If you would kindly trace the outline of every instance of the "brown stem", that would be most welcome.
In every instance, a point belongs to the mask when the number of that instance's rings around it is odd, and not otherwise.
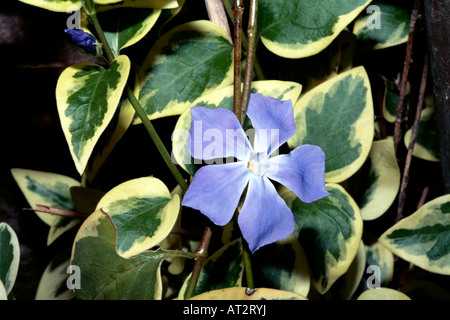
[[[413,46],[415,27],[417,20],[421,3],[421,0],[416,0],[414,6],[411,17],[409,29],[409,35],[407,45],[404,65],[401,83],[401,87],[397,109],[394,131],[394,141],[395,151],[397,154],[397,150],[400,139],[402,119],[403,119],[404,102],[406,95],[409,71],[411,62]]]
[[[241,111],[241,67],[240,69],[241,61],[241,41],[242,16],[244,8],[241,0],[236,0],[233,8],[234,22],[234,101],[234,112],[237,118],[240,119]]]
[[[199,278],[200,273],[207,255],[208,249],[212,234],[211,228],[207,225],[204,230],[204,232],[200,244],[196,253],[198,257],[195,262],[191,277],[189,281],[188,287],[186,291],[185,299],[189,299],[194,295],[196,286]]]
[[[55,215],[68,217],[71,218],[81,219],[85,219],[90,215],[70,210],[57,208],[43,205],[37,204],[35,208],[24,208],[24,210],[27,210],[41,212],[47,213]]]
[[[246,66],[245,72],[243,89],[241,103],[241,111],[240,120],[242,125],[243,125],[245,118],[248,103],[250,92],[255,54],[257,39],[257,22],[258,4],[258,0],[252,0],[250,4],[250,9],[248,27],[247,32],[248,38]]]
[[[409,177],[409,171],[412,157],[419,127],[422,107],[424,100],[425,92],[427,83],[428,67],[428,54],[426,54],[423,69],[418,101],[416,111],[415,120],[413,125],[407,154],[405,164],[401,186],[399,196],[397,215],[396,222],[400,221],[403,217],[403,213],[404,205],[406,197],[406,188],[408,183]]]

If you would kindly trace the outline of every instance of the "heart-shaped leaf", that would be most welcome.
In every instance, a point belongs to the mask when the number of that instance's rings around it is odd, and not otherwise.
[[[117,108],[130,71],[130,60],[125,56],[119,56],[107,70],[93,63],[78,63],[68,68],[60,75],[56,88],[56,94],[59,117],[73,160],[80,175],[83,173],[90,156],[101,135],[113,117]]]
[[[166,259],[179,256],[189,258],[193,256],[181,251],[167,251],[163,250],[147,251],[135,257],[128,259],[123,258],[117,254],[115,247],[116,243],[116,237],[115,230],[109,218],[99,210],[90,215],[82,225],[75,239],[72,253],[71,264],[79,267],[80,273],[80,289],[75,290],[77,299],[104,300],[137,300],[162,299],[162,287],[160,271],[161,263]]]

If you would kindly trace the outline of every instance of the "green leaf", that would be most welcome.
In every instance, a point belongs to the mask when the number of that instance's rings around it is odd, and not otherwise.
[[[92,181],[118,143],[124,135],[130,126],[135,116],[135,111],[128,99],[123,94],[118,109],[112,119],[96,144],[85,169],[85,174],[89,182]],[[139,92],[139,86],[135,84],[133,92],[136,97]],[[137,83],[136,78],[134,83]]]
[[[386,82],[385,83],[385,90],[383,104],[383,116],[385,120],[391,123],[395,122],[399,98],[399,93],[396,85],[392,83]]]
[[[369,246],[366,246],[366,261],[368,266],[378,266],[380,269],[380,279],[378,279],[381,286],[387,286],[391,282],[393,278],[394,268],[394,257],[391,251],[384,247],[381,243],[377,241]]]
[[[258,28],[263,44],[271,51],[280,56],[288,58],[301,58],[310,56],[318,53],[327,47],[339,34],[343,29],[355,19],[358,15],[372,0],[336,0],[332,1],[326,0],[260,0],[258,7]]]
[[[7,296],[12,290],[15,283],[18,271],[20,259],[20,251],[19,242],[16,234],[14,230],[5,222],[1,222],[0,225],[0,281],[3,285]]]
[[[75,292],[67,288],[67,281],[70,275],[67,270],[70,264],[70,259],[65,259],[61,262],[60,259],[53,259],[47,266],[42,275],[38,286],[36,295],[35,300],[69,300],[75,298]]]
[[[393,139],[390,137],[383,140],[373,142],[372,148],[370,154],[371,167],[369,172],[368,185],[364,187],[365,191],[359,204],[361,209],[361,213],[364,220],[372,220],[376,219],[385,213],[390,207],[395,200],[400,187],[400,171],[395,154]]]
[[[154,25],[160,15],[161,11],[162,10],[149,8],[135,8],[123,7],[119,9],[113,7],[116,9],[99,12],[97,15],[105,35],[107,41],[111,49],[116,56],[120,55],[121,50],[137,43],[147,34]]]
[[[31,208],[35,208],[37,204],[69,210],[75,210],[70,191],[71,187],[80,186],[80,183],[73,178],[58,174],[24,169],[15,168],[10,171],[22,192]],[[80,220],[44,213],[36,212],[39,218],[51,227],[48,235],[47,244],[49,245],[62,234],[78,224]]]
[[[179,118],[172,136],[172,153],[174,161],[181,167],[193,176],[200,165],[195,162],[191,156],[187,145],[191,123],[191,113],[189,107]],[[281,100],[291,100],[293,104],[297,101],[303,87],[299,83],[284,81],[254,81],[252,84],[251,93],[260,93]],[[216,90],[195,100],[190,106],[193,107],[199,106],[211,108],[225,108],[233,112],[233,85],[220,89]],[[249,127],[248,117],[244,124],[244,130]]]
[[[56,88],[57,105],[61,124],[78,172],[82,174],[96,143],[114,115],[118,105],[130,71],[130,62],[127,56],[119,56],[107,70],[98,65],[91,63],[78,63],[68,68],[60,75]]]
[[[283,197],[293,213],[296,224],[295,234],[298,238],[308,260],[312,278],[312,283],[319,293],[323,294],[331,287],[334,282],[348,270],[357,253],[362,235],[363,223],[358,206],[350,196],[341,186],[334,184],[327,184],[326,188],[330,195],[312,203],[304,203],[291,192],[284,193]]]
[[[125,259],[118,255],[115,249],[116,239],[115,230],[109,218],[99,210],[95,212],[85,220],[75,239],[72,253],[71,264],[76,265],[80,268],[81,289],[76,290],[76,298],[84,300],[138,300],[161,299],[162,295],[162,287],[160,271],[161,263],[166,259],[177,256],[192,258],[190,254],[179,251],[167,251],[163,250],[147,251],[133,258]]]
[[[450,240],[450,195],[444,195],[433,200],[427,203],[411,215],[401,220],[389,229],[380,237],[379,241],[397,256],[428,271],[446,275],[450,275],[450,247],[448,244]]]
[[[27,4],[35,6],[52,11],[61,12],[68,12],[76,7],[81,8],[82,4],[82,0],[18,0],[20,1]],[[121,0],[116,0],[119,1]]]
[[[186,23],[173,29],[159,39],[155,44],[141,67],[139,74],[141,89],[139,96],[139,100],[150,119],[154,119],[162,117],[181,114],[193,101],[202,95],[232,83],[232,67],[233,63],[232,57],[233,47],[229,42],[225,33],[218,25],[208,21],[196,21]],[[140,123],[136,118],[135,123]]]
[[[426,108],[422,110],[416,141],[414,148],[413,155],[421,159],[436,162],[440,162],[439,134],[437,128],[437,122],[435,116],[434,108]],[[406,148],[408,148],[411,139],[412,129],[410,129],[405,133],[404,140]]]
[[[0,301],[3,300],[7,300],[7,294],[4,286],[1,280],[0,282]]]
[[[411,300],[408,296],[401,292],[393,289],[387,288],[375,288],[377,289],[373,289],[365,291],[356,299],[358,300]]]
[[[306,257],[304,252],[298,241],[293,235],[283,240],[264,247],[259,250],[251,257],[254,282],[258,284],[258,287],[265,287],[294,292],[303,296],[307,296],[310,288],[310,273]]]
[[[133,179],[123,183],[109,191],[100,201],[97,206],[97,210],[101,210],[109,216],[116,229],[117,237],[117,251],[119,255],[125,258],[129,258],[145,251],[157,245],[169,235],[177,219],[180,207],[180,198],[177,194],[172,198],[168,189],[160,180],[152,177]]]
[[[194,293],[196,295],[213,290],[235,287],[241,286],[244,267],[243,258],[243,249],[241,239],[237,239],[222,247],[206,260],[200,273],[199,278]],[[189,284],[192,274],[190,274],[180,290],[178,297],[179,301],[185,299],[186,290]]]
[[[347,272],[337,280],[335,284],[331,288],[329,292],[332,299],[335,300],[339,299],[342,300],[350,300],[353,296],[357,289],[363,276],[366,271],[366,257],[364,244],[361,240],[360,246],[359,244],[357,255],[356,255]]]
[[[265,288],[252,289],[240,287],[233,287],[235,288],[230,288],[215,290],[210,291],[193,297],[188,300],[308,300],[304,296],[291,292],[281,290]]]
[[[303,144],[310,144],[320,146],[325,154],[325,181],[330,182],[342,182],[354,174],[364,163],[369,153],[372,144],[374,132],[374,116],[371,89],[367,73],[363,67],[358,67],[341,74],[323,83],[300,97],[294,108],[294,114],[297,131],[288,142],[290,148],[292,149]]]
[[[366,45],[373,49],[382,49],[398,45],[407,42],[408,38],[411,13],[411,8],[406,7],[399,4],[386,1],[373,1],[372,4],[378,8],[373,12],[370,10],[356,20],[354,25],[353,32],[359,41],[361,41],[363,46]],[[375,18],[379,20],[380,24],[381,25],[377,26],[374,23]]]

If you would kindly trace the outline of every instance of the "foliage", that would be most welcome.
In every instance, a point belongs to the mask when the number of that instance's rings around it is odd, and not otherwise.
[[[70,256],[50,262],[41,279],[35,299],[250,299],[245,287],[258,288],[252,299],[380,299],[401,300],[414,299],[414,291],[407,288],[401,275],[419,269],[432,276],[450,276],[450,197],[437,188],[431,199],[416,208],[404,206],[404,216],[396,219],[398,196],[402,193],[401,178],[408,174],[402,158],[414,134],[412,125],[404,125],[401,144],[397,144],[393,135],[400,90],[391,73],[380,76],[365,66],[361,57],[375,53],[381,59],[389,58],[389,49],[404,48],[408,39],[411,7],[385,1],[357,0],[307,0],[245,1],[243,44],[229,42],[234,37],[214,21],[177,19],[188,6],[202,8],[203,4],[180,0],[79,0],[19,0],[54,12],[66,12],[71,5],[80,6],[82,19],[77,35],[85,34],[96,60],[71,65],[60,74],[56,89],[56,103],[62,129],[79,177],[12,167],[11,173],[29,205],[49,228],[48,246],[69,230],[76,232]],[[282,174],[295,182],[270,184],[276,197],[267,197],[264,188],[243,190],[235,190],[231,174],[205,176],[205,164],[239,156],[225,151],[199,161],[188,145],[195,143],[193,125],[197,111],[220,116],[218,122],[235,113],[244,130],[262,128],[258,121],[277,123],[276,130],[294,129],[277,151],[282,159],[311,144],[325,156],[325,163],[312,182],[296,171],[299,165],[314,171],[315,156],[301,155],[299,162],[283,161]],[[175,176],[176,185],[145,173],[107,190],[99,188],[98,173],[120,140],[132,126],[144,127],[150,136],[136,142],[136,153],[128,157],[139,157],[139,150],[154,142],[159,152],[153,156]],[[11,297],[19,261],[19,240],[9,225],[0,223],[0,299]],[[432,95],[427,95],[426,106],[421,115],[413,161],[440,163]],[[279,201],[293,216],[293,228],[288,234],[254,246],[243,238],[243,230],[271,232],[284,222],[266,218],[276,214],[279,206],[271,206],[271,201]],[[245,88],[252,99],[262,96],[285,103],[294,121],[277,122],[285,111],[275,102],[269,120],[249,108],[249,117],[245,117]],[[169,152],[151,123],[167,117],[175,119]],[[308,191],[320,183],[324,190],[320,196],[305,202],[296,192],[296,182]],[[208,195],[200,212],[210,217],[202,208],[214,207],[221,223],[214,224],[195,209],[202,193]],[[254,26],[246,8],[256,3],[258,15]],[[233,31],[231,1],[222,0],[231,18],[225,23]],[[381,19],[381,29],[371,28],[369,24],[375,18]],[[381,13],[375,17],[366,8],[376,5]],[[248,160],[240,170],[253,170],[253,162]],[[239,220],[240,211],[258,218]],[[248,68],[254,72],[241,83],[242,74]],[[259,45],[255,57],[250,50],[252,41]],[[261,135],[250,139],[256,151]],[[73,274],[66,273],[68,266],[77,266]],[[240,61],[234,61],[236,52],[242,53]],[[419,94],[411,88],[408,98]],[[209,183],[196,184],[200,177]],[[396,67],[399,73],[404,64],[400,62]],[[371,290],[374,283],[383,289]],[[211,136],[205,146],[214,143]],[[394,255],[402,262],[394,264]]]

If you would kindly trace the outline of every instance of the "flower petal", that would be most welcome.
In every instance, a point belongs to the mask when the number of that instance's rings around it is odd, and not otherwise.
[[[238,218],[238,223],[244,238],[248,242],[250,250],[253,252],[263,246],[285,238],[293,232],[295,224],[292,212],[278,194],[272,183],[265,177],[260,175],[252,174],[249,182],[247,195],[242,209]]]
[[[71,36],[72,40],[73,41],[78,45],[86,50],[86,52],[91,53],[95,51],[96,49],[95,42],[96,44],[96,39],[90,34],[80,29],[65,29],[65,32]]]
[[[258,93],[255,93],[250,95],[247,114],[251,121],[256,132],[254,145],[254,149],[257,153],[261,152],[265,152],[269,155],[295,134],[296,128],[293,112],[293,106],[291,100],[283,101],[268,97]]]
[[[298,196],[303,202],[308,203],[315,201],[329,195],[325,187],[325,155],[320,147],[312,145],[302,145],[293,150],[290,154],[277,156],[269,159],[269,168],[265,173],[267,177],[280,183],[288,188]]]
[[[227,109],[221,108],[213,109],[202,107],[193,107],[191,110],[192,119],[190,131],[190,141],[188,140],[189,149],[192,156],[197,159],[209,160],[218,158],[235,157],[240,160],[244,160],[248,157],[251,147],[246,135],[234,113]]]
[[[182,205],[190,207],[198,210],[209,218],[214,224],[222,226],[226,224],[231,220],[238,205],[241,196],[248,182],[250,173],[244,162],[236,162],[222,165],[210,165],[202,167],[197,171],[190,186],[183,199]]]

